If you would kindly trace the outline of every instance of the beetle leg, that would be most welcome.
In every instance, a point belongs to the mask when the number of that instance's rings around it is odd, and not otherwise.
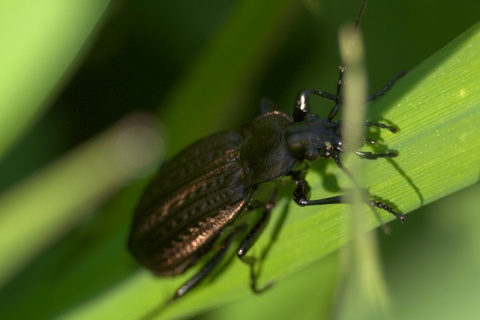
[[[343,83],[343,78],[346,68],[343,64],[339,67],[339,77],[337,81],[337,86],[335,98],[335,104],[333,108],[331,110],[327,118],[330,122],[334,118],[340,109],[341,106],[343,101],[342,100],[341,94]]]
[[[196,274],[177,290],[173,298],[174,299],[178,298],[184,295],[188,291],[200,283],[218,264],[222,259],[231,244],[233,239],[236,234],[238,229],[233,230],[223,242],[220,248],[213,258]]]
[[[346,69],[344,65],[340,65],[339,77],[337,81],[337,89],[335,95],[318,90],[305,90],[300,92],[297,96],[293,114],[294,120],[296,122],[302,121],[309,112],[310,114],[309,95],[313,94],[335,102],[334,106],[331,110],[327,118],[330,122],[335,117],[343,104],[343,100],[341,94],[343,83],[343,77]],[[380,90],[375,93],[368,96],[367,101],[372,101],[385,94],[394,84],[401,77],[407,73],[402,71],[396,75]],[[393,132],[396,132],[396,128],[384,125],[379,127],[385,128]]]
[[[393,133],[395,133],[399,130],[397,128],[383,124],[384,123],[379,123],[366,121],[364,125],[366,126],[364,127],[375,126],[384,129],[386,129]]]
[[[348,195],[342,195],[326,198],[313,200],[309,200],[310,187],[304,177],[304,174],[296,175],[295,172],[292,176],[295,181],[295,188],[293,196],[294,201],[300,206],[326,205],[331,204],[351,204],[353,203],[351,199]],[[386,211],[393,215],[398,219],[402,221],[405,219],[405,216],[397,212],[390,206],[383,202],[374,200],[367,197],[362,197],[364,203],[372,207],[376,207]],[[362,189],[365,194],[368,195],[367,191]]]
[[[398,154],[394,152],[384,153],[376,153],[359,151],[355,151],[355,153],[359,158],[363,159],[374,160],[378,158],[392,157],[396,157]]]
[[[339,68],[340,70],[339,78],[337,82],[337,90],[335,102],[335,105],[330,112],[327,118],[330,121],[335,117],[339,110],[343,102],[341,95],[341,91],[343,84],[343,76],[346,69],[342,64]],[[380,90],[375,93],[368,96],[367,101],[372,101],[379,97],[384,95],[394,84],[401,77],[407,73],[404,71],[402,71],[396,75]],[[386,125],[379,124],[378,127],[385,128],[389,130],[394,133],[398,130],[397,129]],[[375,123],[371,125],[376,125]]]
[[[304,206],[303,202],[308,201],[309,197],[310,199],[310,194],[311,188],[308,183],[305,179],[306,172],[302,171],[295,171],[291,173],[293,179],[295,183],[295,187],[293,195],[293,199],[298,205],[303,206]]]
[[[402,71],[397,74],[380,90],[375,93],[368,96],[368,101],[370,101],[374,100],[379,97],[384,95],[394,84],[397,80],[406,74],[406,72],[404,71]]]
[[[329,100],[336,101],[340,98],[335,95],[318,90],[314,90],[305,90],[300,92],[297,96],[295,103],[293,114],[294,122],[301,122],[310,111],[309,96],[312,94],[325,98]]]
[[[258,260],[254,257],[247,257],[245,256],[251,247],[252,247],[264,230],[270,218],[271,212],[275,205],[276,199],[276,190],[267,204],[262,204],[264,209],[260,218],[250,230],[243,240],[237,251],[237,255],[241,260],[243,262],[249,266],[250,272],[250,285],[253,292],[258,294],[269,288],[273,285],[273,282],[268,283],[267,285],[262,288],[258,288],[257,283],[257,278],[255,272],[255,265]],[[258,203],[249,209],[253,209],[259,205]]]

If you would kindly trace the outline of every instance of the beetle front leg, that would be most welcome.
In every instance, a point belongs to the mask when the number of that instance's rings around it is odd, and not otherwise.
[[[237,251],[237,255],[241,260],[243,262],[249,266],[250,272],[250,285],[253,292],[257,294],[262,292],[270,288],[273,284],[273,282],[268,283],[267,285],[262,288],[258,288],[257,283],[257,277],[255,273],[255,264],[257,263],[257,259],[254,257],[247,257],[245,256],[250,249],[255,243],[264,230],[270,219],[271,211],[274,208],[276,199],[276,191],[272,196],[268,203],[262,204],[257,203],[249,209],[254,209],[260,206],[262,206],[264,209],[260,218],[249,231],[243,240]]]
[[[373,126],[378,127],[384,129],[386,129],[393,133],[395,133],[399,130],[397,128],[381,123],[366,121],[364,125],[367,127]]]
[[[372,101],[385,94],[394,84],[397,80],[406,74],[406,72],[404,71],[402,71],[397,74],[380,90],[375,93],[368,96],[368,101]]]
[[[333,101],[337,101],[339,98],[335,95],[318,90],[304,90],[299,93],[296,98],[293,113],[294,122],[301,122],[310,111],[309,96],[313,94],[324,98]]]

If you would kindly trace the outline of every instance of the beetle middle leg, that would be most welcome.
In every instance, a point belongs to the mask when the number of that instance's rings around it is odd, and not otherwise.
[[[322,199],[310,200],[310,191],[311,189],[308,183],[305,179],[305,172],[299,171],[294,171],[291,175],[295,183],[295,187],[294,191],[293,196],[294,201],[300,206],[326,205],[331,204],[351,204],[353,203],[350,196],[346,195],[342,195],[325,198]],[[406,218],[404,215],[397,212],[390,206],[383,202],[372,199],[368,199],[368,197],[363,197],[364,203],[372,207],[376,207],[386,211],[393,215],[398,219],[402,221]],[[364,193],[368,195],[368,191],[367,193],[363,188]]]
[[[393,133],[395,133],[399,130],[397,128],[390,126],[387,125],[382,123],[366,121],[364,125],[367,127],[373,126],[378,127],[384,129],[386,129]]]
[[[396,157],[398,154],[396,152],[380,153],[376,153],[360,151],[355,151],[355,153],[358,157],[362,159],[375,160],[379,158],[389,158]]]

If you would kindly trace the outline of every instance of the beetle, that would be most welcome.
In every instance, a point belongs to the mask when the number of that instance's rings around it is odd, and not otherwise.
[[[255,197],[258,186],[289,176],[294,182],[293,200],[300,206],[305,206],[348,203],[348,197],[342,196],[310,200],[310,187],[305,178],[309,163],[322,159],[331,159],[350,177],[349,171],[341,164],[340,153],[352,152],[361,158],[372,160],[384,157],[396,157],[396,152],[374,153],[349,148],[342,142],[341,121],[333,121],[344,103],[341,94],[345,68],[341,67],[335,95],[318,90],[303,90],[296,97],[292,116],[272,108],[267,102],[262,103],[262,114],[244,125],[241,134],[230,131],[218,133],[193,143],[160,168],[157,174],[145,190],[135,211],[128,241],[128,249],[138,261],[158,276],[175,276],[183,273],[211,251],[212,255],[203,268],[176,291],[172,299],[179,298],[198,284],[218,265],[238,234],[245,234],[235,254],[250,267],[250,288],[257,293],[270,286],[258,289],[254,269],[256,259],[245,256],[261,234],[268,222],[271,211],[275,204],[275,194],[265,203],[258,202]],[[312,95],[333,101],[334,105],[325,119],[311,112],[309,100]],[[237,225],[236,222],[243,212],[260,208],[259,218],[251,226]],[[405,218],[386,203],[366,198],[365,204],[385,210],[401,220]],[[379,91],[369,96],[368,101],[373,100],[387,92],[397,79],[406,74],[402,72],[394,77]],[[396,128],[381,123],[366,122],[365,127],[375,126],[396,133]],[[363,136],[363,143],[374,141]]]

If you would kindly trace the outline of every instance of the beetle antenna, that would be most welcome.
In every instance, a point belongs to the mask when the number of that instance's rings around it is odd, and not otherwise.
[[[364,13],[367,1],[368,0],[363,0],[361,4],[360,8],[357,14],[352,32],[352,36],[350,40],[347,52],[345,56],[346,58],[344,59],[347,59],[350,54],[352,48],[358,34],[358,30],[360,25],[361,19]],[[346,62],[348,61],[344,61],[341,67],[345,68]]]
[[[339,67],[339,77],[337,83],[335,102],[335,105],[330,112],[327,118],[330,122],[334,118],[340,109],[341,104],[343,103],[341,95],[343,84],[343,77],[346,70],[346,64],[352,48],[353,44],[356,39],[358,34],[358,30],[360,26],[361,19],[365,10],[366,5],[368,0],[363,0],[361,4],[360,8],[355,19],[354,28],[353,26],[352,34],[344,60]]]

